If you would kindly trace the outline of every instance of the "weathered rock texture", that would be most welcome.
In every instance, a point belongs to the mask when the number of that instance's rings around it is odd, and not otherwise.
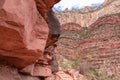
[[[118,75],[119,75],[120,69],[120,52],[119,54],[120,46],[120,13],[118,13],[116,14],[103,16],[103,17],[98,18],[98,20],[89,27],[87,28],[84,27],[80,29],[82,30],[71,30],[63,31],[63,33],[61,35],[59,40],[58,41],[58,45],[56,49],[56,50],[59,55],[58,54],[59,62],[59,66],[63,68],[61,69],[69,69],[74,68],[78,70],[82,69],[80,68],[91,67],[97,69],[104,72],[105,70],[108,74],[113,75],[111,74]]]
[[[48,16],[47,15],[50,10],[50,8],[59,0],[51,0],[53,1],[46,0],[42,1],[42,0],[22,0],[10,0],[12,1],[6,0],[1,0],[0,3],[1,3],[0,6],[0,61],[2,62],[6,62],[19,68],[22,68],[37,61],[40,57],[41,56],[43,55],[45,47],[46,47],[46,42],[48,38],[49,30],[47,22],[46,23],[47,17],[46,19],[44,15]],[[38,8],[35,7],[37,6]],[[36,1],[36,3],[34,2]]]
[[[0,80],[42,80],[36,77],[32,77],[28,75],[25,75],[18,73],[18,70],[12,67],[4,65],[0,65]]]
[[[53,56],[52,50],[53,52],[54,48],[54,47],[51,49],[49,49],[49,47],[54,45],[54,44],[58,39],[60,32],[60,24],[54,14],[51,9],[53,5],[59,1],[60,0],[1,0],[0,3],[0,63],[3,64],[8,64],[10,65],[18,68],[22,70],[20,71],[25,74],[25,73],[34,76],[40,76],[44,77],[49,76],[51,75],[53,71],[51,70],[54,66],[53,67],[51,66],[56,64],[52,63],[54,62],[52,55]],[[4,78],[6,76],[1,76],[3,74],[0,74],[0,76]],[[14,80],[11,76],[10,80]],[[54,71],[57,71],[57,66],[56,66],[56,70]],[[9,79],[9,77],[5,79]],[[4,80],[2,79],[0,78],[0,80]],[[3,71],[5,70],[4,68]]]
[[[35,0],[39,13],[45,18],[47,18],[47,14],[51,8],[52,8],[54,4],[60,1],[61,0]]]
[[[116,75],[120,76],[119,71],[120,73],[120,54],[119,52],[120,48],[119,43],[120,45],[120,13],[112,15],[110,15],[99,18],[95,23],[90,26],[92,28],[85,33],[89,32],[87,33],[89,34],[87,34],[85,39],[80,41],[80,45],[78,51],[79,53],[83,53],[81,55],[82,60],[80,61],[83,63],[87,62],[87,64],[88,64],[92,67],[96,69],[99,69],[102,73],[102,71],[106,71],[108,75]]]
[[[45,46],[49,31],[47,23],[45,21],[42,16],[38,13],[35,2],[32,0],[20,0],[18,1],[14,0],[8,1],[10,0],[3,0],[1,1],[0,14],[0,58],[1,62],[7,61],[8,62],[12,65],[14,65],[19,68],[24,67],[30,64],[35,62],[39,59],[40,55],[42,55],[44,51]]]
[[[105,16],[103,15],[114,14],[120,12],[120,0],[105,0],[105,2],[99,7],[94,7],[96,8],[90,7],[86,7],[81,10],[77,10],[67,11],[68,10],[61,12],[56,12],[56,15],[59,20],[61,25],[64,25],[68,23],[73,23],[73,22],[78,24],[83,27],[88,27],[92,24],[100,17]]]

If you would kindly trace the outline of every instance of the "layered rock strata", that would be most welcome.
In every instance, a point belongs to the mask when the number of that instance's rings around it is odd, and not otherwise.
[[[81,25],[83,27],[88,27],[92,24],[100,17],[105,16],[103,15],[114,14],[120,12],[120,0],[105,0],[105,1],[101,6],[97,7],[90,7],[88,6],[80,10],[74,10],[68,11],[68,10],[61,12],[57,12],[57,11],[55,12],[57,17],[59,20],[61,25],[64,25],[68,23],[75,23]]]
[[[120,13],[117,14],[109,15],[108,15],[101,17],[94,23],[88,28],[86,27],[81,28],[81,30],[71,30],[63,31],[63,32],[60,37],[57,43],[58,43],[56,50],[59,55],[57,56],[59,60],[58,59],[59,66],[66,70],[66,69],[70,69],[73,68],[81,71],[81,66],[83,71],[83,68],[88,67],[96,69],[104,72],[105,70],[108,74],[113,75],[111,74],[118,75],[119,75],[120,69],[120,56],[119,51],[120,47],[119,45],[120,33],[119,35],[120,29]]]

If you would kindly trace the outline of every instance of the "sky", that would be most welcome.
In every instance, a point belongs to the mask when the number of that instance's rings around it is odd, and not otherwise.
[[[53,10],[57,10],[60,11],[58,10],[62,11],[66,9],[67,7],[70,11],[72,8],[79,9],[84,8],[86,6],[93,6],[93,7],[101,5],[104,1],[105,0],[61,0],[60,2],[55,5],[54,4]]]

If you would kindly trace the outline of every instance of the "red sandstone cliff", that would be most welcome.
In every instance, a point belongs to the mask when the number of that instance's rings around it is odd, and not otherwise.
[[[120,13],[116,14],[110,15],[108,15],[98,18],[98,20],[87,28],[83,27],[82,26],[81,30],[77,29],[78,26],[74,25],[73,24],[70,26],[73,26],[73,30],[69,29],[70,24],[65,25],[67,26],[62,26],[68,28],[68,30],[63,30],[57,43],[58,45],[56,49],[56,51],[58,59],[59,67],[60,67],[64,70],[69,69],[73,69],[73,68],[78,70],[82,73],[86,71],[87,73],[87,69],[92,68],[102,72],[106,72],[109,76],[115,75],[116,76],[120,76],[119,73],[120,63],[119,65],[120,59],[120,38]],[[76,29],[74,31],[74,27],[76,26]]]
[[[21,68],[26,66],[37,61],[41,55],[43,55],[46,44],[47,38],[48,40],[49,28],[49,23],[48,25],[46,21],[47,19],[43,14],[47,16],[51,8],[58,0],[47,1],[47,0],[42,1],[42,0],[21,0],[18,1],[14,0],[8,1],[10,0],[2,0],[0,6],[1,4],[0,11],[0,48],[0,58],[1,62],[6,61],[15,66]],[[49,4],[47,3],[48,1],[49,3]],[[37,9],[36,7],[37,5]],[[45,6],[42,6],[43,5]],[[49,22],[50,24],[50,21]]]
[[[58,41],[57,44],[58,45],[55,50],[57,54],[58,62],[60,69],[65,70],[73,69],[73,68],[78,70],[81,72],[80,73],[84,74],[86,73],[88,69],[94,69],[99,72],[101,72],[105,76],[106,73],[108,76],[112,76],[113,75],[118,77],[116,78],[117,80],[120,76],[119,71],[120,73],[120,56],[119,52],[120,48],[119,44],[120,40],[119,32],[120,30],[120,0],[106,0],[104,4],[102,6],[95,8],[93,8],[87,7],[81,10],[76,10],[60,12],[56,12],[56,16],[57,16],[60,22],[61,26],[61,32],[62,32]],[[101,79],[99,78],[95,79],[97,80]],[[92,79],[94,80],[94,78],[89,79],[91,80]],[[113,80],[111,77],[110,80]],[[108,80],[110,79],[105,79]]]
[[[55,18],[54,14],[51,10],[52,6],[60,0],[1,0],[0,3],[0,65],[4,64],[8,64],[12,66],[16,67],[20,69],[24,68],[21,72],[27,73],[33,76],[47,76],[52,74],[51,69],[49,68],[48,61],[50,60],[48,55],[47,54],[47,58],[45,54],[46,54],[45,50],[47,46],[48,47],[54,44],[54,42],[56,42],[59,36],[55,36],[58,35],[59,35],[60,27],[60,25],[57,19],[58,18]],[[7,75],[7,69],[10,71],[8,68],[3,68],[3,65],[0,69],[0,80],[16,80],[10,72]],[[27,77],[22,79],[22,76],[18,75],[17,71],[15,71],[15,73],[18,77],[19,76],[17,80],[28,80]],[[47,64],[45,68],[40,65],[41,66],[35,66],[39,64],[45,65],[44,61],[45,62],[47,63]],[[47,74],[45,70],[46,70],[47,67],[49,73]],[[54,24],[52,24],[53,22],[51,20],[55,21],[54,22]],[[57,33],[55,32],[54,31],[54,30],[58,31]],[[39,80],[37,79],[32,79],[35,80]],[[33,65],[34,66],[31,66],[29,65]],[[30,68],[29,70],[29,66],[30,66]],[[41,71],[41,72],[39,71],[40,69]],[[42,74],[40,73],[43,72]],[[52,35],[52,39],[51,37]],[[3,71],[3,75],[2,73]],[[8,79],[7,77],[8,75]]]

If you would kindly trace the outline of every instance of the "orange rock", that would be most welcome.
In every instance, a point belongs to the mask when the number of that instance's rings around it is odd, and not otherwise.
[[[15,66],[19,68],[22,68],[26,66],[34,63],[37,62],[40,56],[43,55],[44,50],[46,45],[46,42],[48,38],[49,30],[48,25],[43,17],[44,17],[43,14],[47,14],[48,11],[49,13],[50,8],[59,0],[54,0],[50,1],[48,0],[44,0],[44,3],[43,0],[23,0],[10,0],[12,1],[6,0],[2,0],[0,6],[0,61],[4,63],[8,63]],[[42,7],[38,7],[40,11],[42,11],[39,15],[39,13],[36,7],[36,4],[39,5],[43,6]],[[39,1],[37,2],[35,3],[35,1]],[[45,8],[45,12],[44,10]],[[40,4],[39,2],[40,1]]]
[[[47,18],[47,14],[54,4],[60,1],[61,0],[35,0],[35,1],[37,5],[38,10],[43,17],[46,18]]]

